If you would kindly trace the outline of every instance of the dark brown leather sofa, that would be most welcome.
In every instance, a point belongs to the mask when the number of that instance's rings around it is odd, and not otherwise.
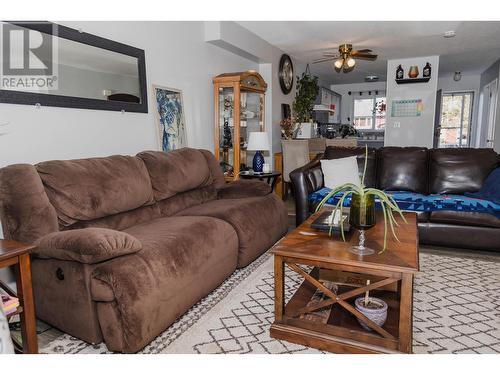
[[[238,181],[227,185],[214,155],[207,151],[187,148],[167,153],[150,151],[133,156],[120,156],[62,161],[47,161],[36,165],[18,164],[0,169],[0,216],[5,238],[38,244],[32,260],[32,271],[37,317],[72,335],[91,343],[105,342],[110,351],[136,352],[145,346],[199,300],[208,294],[239,267],[245,267],[282,237],[287,232],[287,211],[282,201],[262,181]]]
[[[369,149],[367,172],[364,183],[368,186],[386,190],[400,190],[426,194],[459,194],[478,191],[481,187],[484,180],[493,169],[500,165],[500,156],[491,149],[430,149],[414,147],[384,147],[377,150]],[[500,219],[490,214],[473,212],[434,211],[432,212],[418,212],[419,241],[423,244],[473,249],[500,251]],[[316,160],[290,173],[295,195],[296,217],[297,225],[301,223],[310,215],[312,210],[308,198],[309,194],[324,187],[323,176],[319,160]],[[365,155],[365,147],[345,148],[328,146],[322,158],[327,159],[341,158],[356,155],[360,174],[363,170]]]

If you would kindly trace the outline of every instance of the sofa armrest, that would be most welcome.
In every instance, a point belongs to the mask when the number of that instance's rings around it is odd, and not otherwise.
[[[62,260],[76,261],[80,263],[91,264],[97,263],[121,256],[137,252],[142,249],[142,245],[140,241],[127,233],[103,228],[84,228],[51,233],[40,238],[36,243],[37,247],[32,253],[41,258],[52,258]]]
[[[308,218],[310,214],[309,209],[309,202],[308,197],[310,193],[320,189],[324,186],[323,174],[321,169],[320,158],[318,157],[309,163],[301,167],[294,170],[290,173],[290,179],[292,183],[294,195],[296,212],[296,225],[299,225]]]
[[[257,180],[238,180],[231,183],[227,184],[217,192],[218,199],[233,199],[254,197],[265,196],[271,193],[271,189],[270,185],[263,181]]]

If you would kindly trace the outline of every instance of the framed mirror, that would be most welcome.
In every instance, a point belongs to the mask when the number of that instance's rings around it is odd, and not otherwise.
[[[2,32],[2,67],[0,97],[0,103],[6,103],[62,107],[148,113],[146,82],[145,55],[144,50],[64,26],[48,22],[1,22]]]

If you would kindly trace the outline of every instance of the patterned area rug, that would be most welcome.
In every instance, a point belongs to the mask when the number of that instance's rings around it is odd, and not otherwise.
[[[415,353],[500,353],[500,268],[498,262],[461,257],[420,253],[421,274],[416,278],[414,289],[414,342],[413,349]],[[145,348],[141,353],[322,353],[317,350],[269,338],[269,327],[273,320],[273,263],[270,255],[266,254],[246,268],[237,271],[218,288],[192,308]],[[41,349],[42,353],[108,353],[106,346],[102,344],[93,346],[63,333]],[[286,297],[290,298],[303,280],[289,270],[286,274]]]

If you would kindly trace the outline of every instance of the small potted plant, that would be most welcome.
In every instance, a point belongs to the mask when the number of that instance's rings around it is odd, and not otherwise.
[[[281,133],[283,139],[291,139],[293,136],[295,125],[295,121],[293,117],[289,117],[291,118],[285,118],[280,121]]]
[[[387,312],[388,306],[386,302],[381,299],[374,297],[369,297],[369,291],[366,291],[364,297],[360,297],[355,300],[355,306],[356,310],[360,312],[368,318],[379,326],[383,326],[386,321],[387,317]],[[366,330],[372,331],[364,322],[358,319],[359,324]],[[369,285],[369,279],[366,284]]]
[[[331,198],[340,193],[340,196],[333,212],[338,210],[342,211],[344,207],[344,203],[350,194],[351,198],[349,224],[360,230],[359,241],[359,245],[351,247],[350,252],[360,255],[366,255],[373,254],[374,250],[364,246],[365,238],[365,230],[374,226],[376,222],[375,207],[375,199],[378,199],[384,218],[384,240],[383,247],[379,253],[385,252],[387,245],[387,234],[389,226],[394,238],[399,241],[394,228],[399,225],[396,220],[394,213],[399,214],[403,221],[406,223],[404,216],[393,197],[378,189],[366,187],[364,183],[367,166],[368,156],[368,148],[366,145],[365,150],[365,160],[363,173],[360,185],[349,183],[344,184],[333,189],[325,196],[317,206],[316,211],[320,210],[327,202]],[[340,232],[345,242],[342,219],[340,222]],[[330,228],[330,236],[332,233],[333,222]]]

